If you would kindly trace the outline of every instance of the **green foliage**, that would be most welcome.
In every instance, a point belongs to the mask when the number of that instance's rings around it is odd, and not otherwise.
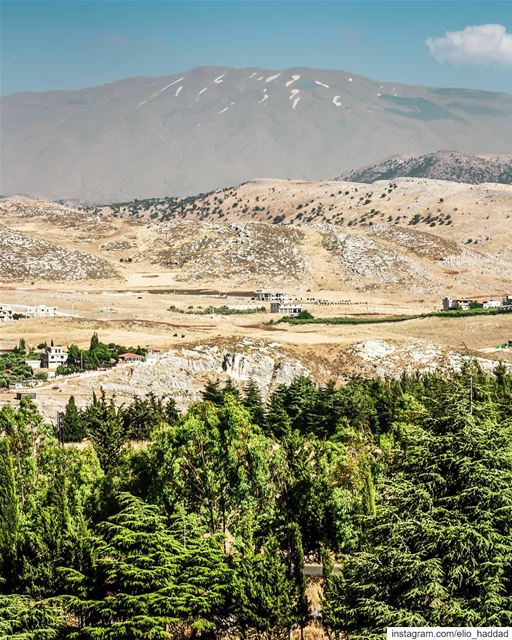
[[[13,351],[14,352],[0,354],[0,387],[7,387],[10,383],[21,382],[35,378],[33,371],[29,366],[25,364],[26,357],[24,353],[17,350]]]
[[[165,406],[162,400],[150,393],[147,397],[143,398],[136,397],[130,405],[122,410],[122,416],[125,434],[128,439],[143,440],[148,439],[154,430],[168,419],[176,419],[177,415],[174,418],[175,410],[175,405]]]
[[[314,317],[310,312],[306,310],[303,310],[295,317],[299,320],[310,320],[314,319]]]
[[[0,441],[0,574],[1,578],[0,588],[11,589],[14,582],[17,568],[17,557],[20,522],[19,503],[18,499],[13,459],[8,436],[4,436]]]
[[[87,436],[92,441],[102,469],[108,474],[116,470],[119,465],[122,450],[128,439],[127,433],[124,426],[122,411],[118,409],[112,399],[107,401],[103,390],[100,399],[94,397],[93,402],[82,412],[81,419],[84,423]]]
[[[335,325],[344,324],[369,324],[392,323],[431,317],[452,318],[480,315],[497,315],[512,312],[512,306],[505,306],[485,309],[478,306],[467,309],[452,309],[448,311],[442,311],[419,314],[387,316],[378,316],[356,317],[351,316],[337,317],[314,317],[310,318],[292,317],[284,316],[278,322],[286,322],[290,324],[331,324]]]
[[[84,422],[77,408],[74,396],[70,396],[62,420],[63,438],[65,442],[79,442],[85,437],[86,431]]]
[[[118,362],[120,353],[133,352],[142,355],[146,355],[146,350],[140,347],[127,347],[113,343],[106,344],[101,342],[97,333],[94,333],[91,338],[89,349],[85,350],[80,349],[77,345],[73,344],[68,347],[68,358],[66,366],[60,366],[56,372],[62,375],[67,375],[85,370],[93,370],[102,367],[108,367],[114,365]]]
[[[259,550],[255,549],[251,538],[243,544],[235,557],[233,582],[234,610],[238,629],[244,637],[249,630],[254,630],[257,635],[265,634],[270,638],[284,638],[292,627],[294,622],[294,602],[297,596],[295,586],[287,574],[286,563],[275,534],[270,534]]]
[[[510,578],[512,551],[512,432],[510,424],[498,424],[496,409],[489,400],[493,385],[476,367],[470,367],[457,379],[441,384],[439,380],[433,380],[434,388],[422,398],[426,409],[414,423],[405,424],[400,427],[400,448],[397,452],[393,473],[385,480],[375,517],[370,518],[363,551],[345,558],[342,575],[328,594],[328,607],[337,629],[352,637],[380,638],[385,626],[508,626],[512,620]]]
[[[214,314],[223,315],[245,315],[265,312],[266,308],[262,306],[244,309],[232,308],[226,305],[222,305],[218,307],[211,305],[203,309],[194,310],[190,307],[186,310],[178,308],[174,305],[171,305],[168,310],[177,313],[186,313],[198,315],[210,315]]]
[[[172,638],[171,628],[186,621],[192,628],[205,629],[212,626],[217,610],[224,602],[229,573],[219,539],[205,537],[194,519],[179,512],[169,527],[164,516],[157,508],[129,494],[122,494],[119,499],[121,510],[99,525],[93,544],[93,562],[88,572],[83,573],[70,569],[64,572],[73,595],[67,599],[70,610],[81,617],[80,628],[71,634],[70,638],[117,640],[157,638],[162,639]]]
[[[60,606],[54,602],[48,601],[35,601],[26,596],[13,595],[0,596],[0,637],[5,639],[20,640],[59,640],[65,625],[64,613]]]
[[[148,396],[119,407],[102,394],[80,412],[71,398],[64,416],[66,438],[80,439],[84,432],[91,444],[60,446],[50,425],[45,424],[33,403],[23,398],[18,409],[6,404],[0,412],[0,637],[36,640],[116,640],[233,635],[279,639],[310,625],[306,561],[322,561],[325,573],[321,623],[329,636],[382,639],[387,625],[511,625],[512,616],[512,376],[502,364],[490,375],[471,362],[459,371],[384,379],[352,379],[342,386],[316,384],[304,377],[276,389],[266,401],[253,381],[241,392],[233,384],[208,383],[202,400],[180,415],[174,402]]]

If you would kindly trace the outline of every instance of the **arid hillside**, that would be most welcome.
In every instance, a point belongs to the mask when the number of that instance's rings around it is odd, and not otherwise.
[[[414,178],[401,178],[391,181],[381,181],[371,184],[336,182],[311,182],[291,180],[264,180],[248,182],[239,186],[183,199],[156,199],[114,204],[94,209],[95,213],[112,214],[118,217],[150,222],[187,220],[212,223],[250,221],[259,221],[274,225],[293,225],[301,227],[329,223],[344,233],[367,232],[375,237],[375,227],[400,228],[413,232],[420,231],[469,247],[512,264],[512,186],[492,184],[475,185]]]
[[[403,179],[396,182],[367,185],[331,182],[259,181],[197,197],[171,201],[153,200],[82,210],[26,199],[7,198],[0,202],[0,215],[6,247],[0,264],[2,280],[42,279],[46,281],[119,277],[120,282],[132,282],[136,274],[145,273],[151,285],[151,273],[167,273],[169,284],[207,287],[247,289],[272,286],[288,286],[304,293],[319,290],[348,293],[355,291],[382,291],[401,294],[405,291],[439,296],[449,292],[506,292],[512,289],[512,266],[507,219],[511,212],[512,187],[495,185],[475,186],[435,181]],[[42,256],[53,268],[45,271],[37,262]]]
[[[90,209],[68,207],[54,203],[15,197],[0,199],[0,300],[20,312],[24,305],[44,304],[58,307],[59,317],[22,319],[1,324],[1,348],[12,348],[23,336],[29,346],[52,340],[57,344],[87,346],[94,331],[107,343],[146,347],[154,352],[146,363],[49,381],[36,390],[43,412],[53,420],[72,394],[83,405],[100,386],[122,403],[135,394],[171,394],[184,406],[197,399],[207,379],[230,379],[239,386],[254,378],[265,393],[301,373],[323,382],[332,379],[340,383],[352,375],[399,375],[404,370],[417,371],[459,366],[466,357],[477,357],[489,369],[500,360],[512,363],[512,349],[501,348],[512,336],[512,314],[451,318],[431,317],[444,296],[477,296],[481,299],[501,297],[512,292],[511,186],[462,184],[409,178],[367,185],[340,182],[258,181],[192,198],[140,201]],[[287,324],[250,299],[258,288],[287,292],[317,318],[347,317],[352,324]],[[387,316],[420,316],[400,322],[382,322]],[[15,402],[15,390],[4,393],[4,399]],[[230,314],[223,314],[222,305],[232,305]]]

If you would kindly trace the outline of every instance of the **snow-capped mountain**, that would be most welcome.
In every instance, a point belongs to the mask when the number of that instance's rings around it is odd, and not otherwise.
[[[509,153],[512,148],[512,94],[468,90],[427,88],[379,82],[341,71],[298,68],[275,71],[255,68],[243,69],[200,67],[185,73],[160,78],[133,78],[82,90],[14,94],[2,98],[1,194],[23,193],[51,198],[82,199],[108,201],[150,196],[191,194],[262,177],[311,179],[328,178],[355,166],[371,163],[389,155],[427,153],[444,147],[469,153]]]

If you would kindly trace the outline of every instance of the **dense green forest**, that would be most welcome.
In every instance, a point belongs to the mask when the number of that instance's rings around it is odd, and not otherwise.
[[[354,379],[342,387],[318,386],[303,377],[277,389],[265,403],[252,382],[241,392],[231,385],[207,384],[201,400],[181,415],[173,401],[147,396],[119,408],[100,393],[82,410],[70,399],[58,434],[44,422],[32,403],[24,398],[18,409],[5,405],[0,411],[0,638],[23,640],[146,640],[192,637],[286,638],[290,633],[341,638],[381,639],[388,625],[475,626],[512,625],[512,378],[500,364],[491,376],[471,362],[462,371],[391,379]],[[308,578],[305,565],[321,561],[324,578]],[[312,588],[314,580],[322,584],[320,600]]]

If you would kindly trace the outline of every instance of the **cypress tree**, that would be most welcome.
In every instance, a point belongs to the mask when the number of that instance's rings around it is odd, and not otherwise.
[[[85,428],[79,411],[76,404],[73,394],[69,399],[62,419],[63,423],[63,437],[65,442],[80,442],[85,436]]]
[[[0,589],[9,591],[12,587],[16,578],[17,555],[20,531],[20,515],[13,459],[9,445],[9,437],[6,436],[0,439]]]

